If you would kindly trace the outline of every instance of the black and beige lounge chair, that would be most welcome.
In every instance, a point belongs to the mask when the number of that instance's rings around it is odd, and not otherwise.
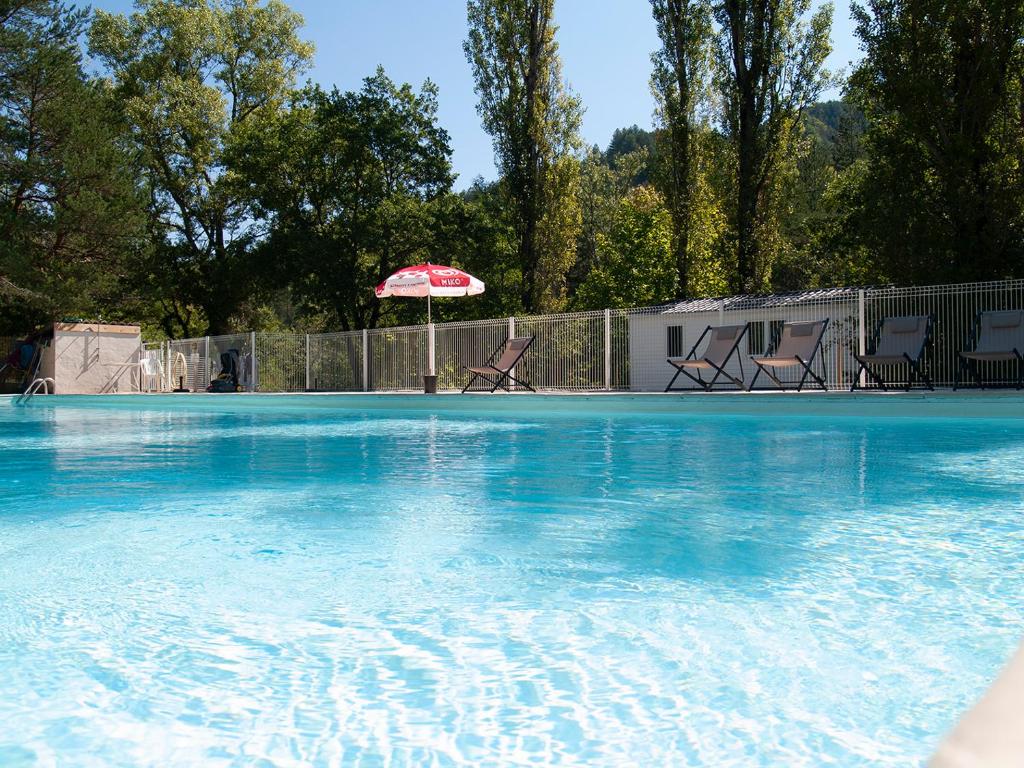
[[[467,392],[478,377],[491,386],[490,392],[494,392],[500,387],[506,391],[511,391],[508,384],[514,384],[532,391],[536,390],[529,384],[527,376],[514,376],[512,372],[523,359],[526,351],[533,342],[534,336],[509,338],[506,343],[497,349],[483,366],[471,367],[466,369],[473,374],[462,392]]]
[[[719,326],[708,326],[701,335],[686,357],[668,357],[667,362],[676,368],[676,372],[664,391],[685,391],[691,387],[672,389],[680,374],[687,376],[705,391],[711,391],[719,378],[723,377],[740,389],[744,388],[743,377],[742,359],[738,358],[740,366],[740,378],[735,377],[725,370],[728,363],[736,352],[742,339],[749,329],[750,323],[741,325]],[[698,359],[697,351],[706,337],[710,337],[702,354]],[[714,373],[710,380],[705,380],[701,374],[705,371]],[[696,376],[690,371],[696,371]]]
[[[774,371],[779,368],[800,367],[803,372],[797,386],[797,392],[801,391],[809,375],[823,390],[828,390],[824,379],[812,370],[814,357],[820,353],[824,334],[829,322],[827,318],[822,320],[807,322],[790,322],[784,323],[768,354],[764,356],[751,356],[751,360],[757,365],[757,370],[747,390],[752,390],[760,373],[764,372],[780,389],[785,390],[786,383],[779,378]]]
[[[968,343],[972,350],[958,352],[958,368],[954,383],[954,390],[960,386],[962,373],[967,373],[977,387],[984,387],[978,369],[978,362],[1009,362],[1016,361],[1018,365],[1018,374],[1015,386],[1018,390],[1024,387],[1024,310],[980,312]]]
[[[881,321],[876,329],[867,354],[854,356],[860,366],[854,378],[851,391],[861,388],[860,381],[861,372],[865,372],[880,389],[887,390],[890,383],[877,367],[892,369],[899,366],[907,366],[907,377],[904,389],[908,391],[916,381],[931,390],[935,389],[922,367],[924,352],[931,338],[932,318],[926,315],[916,316],[886,317]]]

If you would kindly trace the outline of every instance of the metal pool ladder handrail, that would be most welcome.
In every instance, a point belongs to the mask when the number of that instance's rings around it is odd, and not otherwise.
[[[49,395],[51,383],[55,387],[55,382],[53,378],[49,377],[43,377],[34,379],[27,389],[14,400],[14,405],[18,405],[26,403],[38,392],[40,388],[43,388],[44,394]]]

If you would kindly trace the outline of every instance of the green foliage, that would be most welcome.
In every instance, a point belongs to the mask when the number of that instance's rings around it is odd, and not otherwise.
[[[832,146],[839,142],[845,134],[862,134],[868,125],[862,111],[849,101],[839,100],[830,100],[809,105],[803,112],[803,124],[805,133],[810,135],[819,145]]]
[[[521,300],[522,274],[518,259],[517,236],[507,214],[507,195],[502,180],[487,184],[479,180],[460,196],[461,206],[456,207],[459,216],[446,215],[442,220],[450,225],[444,229],[448,237],[439,246],[457,255],[457,263],[486,282],[486,292],[468,301],[453,299],[449,302],[437,301],[434,306],[439,309],[443,303],[448,303],[444,317],[451,319],[500,317],[525,313]]]
[[[787,205],[786,195],[795,172],[793,164],[801,149],[801,114],[833,81],[823,63],[832,49],[829,39],[833,6],[824,2],[809,18],[810,0],[723,0],[714,11],[720,30],[717,51],[717,82],[723,105],[721,124],[734,152],[733,188],[730,192],[731,226],[735,233],[737,262],[730,287],[736,292],[761,292],[770,286],[773,264],[786,247],[779,223]]]
[[[660,137],[659,162],[655,178],[667,201],[673,224],[673,248],[675,256],[678,292],[682,296],[692,295],[691,273],[695,256],[693,250],[705,244],[693,237],[696,220],[705,212],[698,210],[698,189],[707,183],[700,173],[702,158],[699,150],[708,143],[699,141],[698,132],[706,131],[705,114],[710,100],[709,87],[711,74],[712,8],[710,0],[650,0],[661,46],[652,57],[654,69],[651,82],[658,101],[657,118],[664,129]]]
[[[298,75],[307,68],[313,48],[297,36],[303,19],[279,0],[260,3],[255,0],[139,0],[130,17],[98,11],[88,36],[92,53],[106,66],[144,167],[144,182],[151,193],[150,226],[156,249],[148,270],[151,290],[167,298],[165,323],[169,331],[184,332],[184,317],[199,307],[212,334],[228,330],[230,315],[260,287],[259,275],[254,272],[251,255],[261,233],[251,225],[251,210],[225,157],[240,133],[258,124],[269,124],[282,109]]]
[[[629,190],[620,202],[609,234],[598,234],[597,263],[577,292],[574,303],[579,309],[625,308],[665,303],[675,297],[677,277],[672,250],[671,218],[659,193],[648,185]]]
[[[736,256],[735,240],[729,227],[727,191],[730,187],[731,155],[727,142],[717,133],[704,128],[692,137],[694,149],[694,163],[691,179],[691,205],[688,218],[689,236],[687,244],[688,254],[688,295],[693,296],[721,296],[728,292],[731,277],[735,270]]]
[[[580,161],[580,181],[578,199],[581,212],[581,225],[576,250],[576,260],[569,274],[569,290],[574,292],[596,262],[598,236],[609,234],[621,198],[637,183],[647,167],[648,153],[646,149],[640,149],[629,153],[610,156],[594,148]]]
[[[642,158],[643,162],[638,168],[633,182],[638,185],[650,183],[651,174],[651,164],[653,160],[656,146],[655,133],[640,128],[635,124],[627,128],[615,130],[607,148],[603,155],[604,162],[611,167],[619,164],[620,158],[627,156]]]
[[[579,163],[574,157],[562,155],[554,157],[545,171],[540,204],[542,213],[536,225],[535,241],[538,254],[532,276],[523,281],[532,286],[533,307],[543,311],[556,311],[564,308],[566,297],[566,278],[576,259],[576,244],[581,225],[581,211],[579,203]]]
[[[868,160],[855,199],[860,214],[849,223],[857,228],[858,242],[879,257],[890,277],[902,281],[943,281],[986,279],[1024,275],[1024,176],[1020,171],[1024,151],[1024,125],[1021,120],[1024,61],[1024,4],[1017,0],[918,0],[908,3],[871,2],[853,8],[858,32],[867,54],[851,78],[851,93],[870,121],[866,142]]]
[[[134,309],[131,297],[122,302],[126,273],[143,247],[143,200],[135,188],[131,159],[122,145],[124,134],[103,88],[85,78],[77,40],[84,28],[85,16],[48,0],[0,3],[0,325],[15,333],[62,316],[98,316],[117,318]]]
[[[427,260],[461,266],[488,283],[482,297],[434,301],[434,318],[443,321],[576,308],[623,307],[694,296],[894,281],[909,284],[1024,276],[1024,5],[1018,0],[866,0],[853,11],[865,53],[841,101],[814,102],[833,80],[825,69],[832,5],[811,6],[811,0],[650,0],[659,39],[651,79],[657,105],[654,132],[635,125],[614,131],[606,150],[583,151],[578,136],[583,106],[563,81],[551,0],[469,0],[465,53],[472,68],[481,122],[493,139],[499,178],[454,195],[449,136],[438,123],[438,90],[429,80],[418,90],[394,83],[379,69],[355,92],[295,87],[313,52],[298,36],[303,20],[280,0],[138,0],[133,14],[84,13],[50,0],[0,0],[0,333],[67,315],[139,320],[150,335],[190,336],[239,329],[324,331],[423,322],[425,301],[375,299],[371,288],[398,267]],[[83,72],[80,42],[86,36],[106,79],[93,81]]]
[[[482,125],[493,138],[496,159],[504,180],[500,189],[507,195],[508,211],[516,237],[522,307],[528,312],[557,309],[563,300],[566,273],[574,261],[576,236],[581,217],[575,196],[579,173],[571,154],[579,145],[578,133],[582,114],[581,104],[563,83],[553,20],[554,0],[469,0],[467,7],[469,33],[463,49],[472,68]]]
[[[272,121],[242,131],[228,158],[254,204],[253,214],[269,226],[269,236],[260,249],[262,267],[279,284],[290,284],[305,314],[327,313],[330,320],[345,330],[377,326],[386,310],[392,320],[420,310],[416,302],[378,301],[370,289],[403,265],[452,256],[437,245],[458,239],[447,229],[460,218],[459,201],[447,199],[452,180],[448,135],[436,125],[437,90],[428,80],[417,94],[409,85],[396,86],[380,68],[357,92],[326,92],[312,84],[296,95],[290,106]]]
[[[863,209],[858,197],[866,167],[863,136],[867,124],[863,113],[848,101],[814,104],[804,113],[805,129],[803,148],[796,160],[796,175],[791,179],[788,209],[780,221],[785,246],[773,268],[772,289],[786,291],[841,285],[860,285],[887,282],[875,256],[851,237],[853,227],[862,225],[861,217]]]

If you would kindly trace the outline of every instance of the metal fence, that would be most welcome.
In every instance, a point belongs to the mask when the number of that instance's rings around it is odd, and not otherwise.
[[[505,340],[516,335],[514,319],[502,318],[470,322],[437,324],[435,330],[436,372],[438,379],[438,388],[442,390],[460,389],[465,385],[467,377],[465,370],[467,366],[480,366],[504,344]]]
[[[367,391],[391,391],[414,390],[423,386],[423,375],[428,372],[428,359],[429,327],[423,326],[376,329],[368,331],[366,349],[368,372]]]
[[[872,289],[865,294],[865,321],[870,334],[884,316],[931,315],[933,319],[933,340],[925,354],[925,368],[937,386],[952,386],[958,365],[957,352],[967,347],[978,312],[1013,309],[1024,309],[1024,279],[979,283],[957,284],[926,287]],[[1012,379],[1014,363],[986,363],[978,368],[985,384],[1002,384]]]
[[[856,353],[866,351],[881,320],[887,316],[932,315],[935,330],[925,357],[925,367],[937,387],[952,386],[958,365],[957,352],[966,348],[979,311],[1024,308],[1024,279],[980,283],[898,288],[840,288],[764,296],[744,296],[691,300],[658,307],[505,318],[325,334],[251,333],[178,340],[156,345],[165,372],[161,386],[201,391],[221,369],[221,354],[233,349],[240,353],[242,390],[266,392],[325,391],[411,391],[423,388],[423,376],[434,369],[440,390],[458,390],[468,381],[467,366],[482,364],[512,336],[534,336],[534,341],[517,372],[539,389],[574,391],[662,391],[675,372],[665,358],[686,355],[708,325],[750,323],[749,331],[729,369],[749,383],[754,370],[751,356],[766,353],[783,322],[825,319],[830,320],[815,369],[831,388],[849,388],[857,374]],[[982,372],[986,383],[999,383],[1011,377],[1013,362],[986,365]],[[775,386],[762,377],[757,385]]]
[[[365,365],[364,352],[367,344],[366,335],[361,331],[310,335],[305,337],[308,348],[308,373],[306,377],[307,388],[316,391],[360,391],[367,388],[368,369]]]

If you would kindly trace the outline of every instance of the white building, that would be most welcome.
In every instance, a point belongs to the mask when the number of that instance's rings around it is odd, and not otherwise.
[[[54,324],[52,341],[42,352],[39,376],[53,379],[56,394],[94,394],[139,391],[139,365],[141,338],[139,326],[98,323],[72,322]]]
[[[830,382],[849,382],[857,368],[852,354],[856,350],[860,290],[853,288],[837,288],[785,294],[735,296],[719,299],[694,299],[629,315],[630,383],[633,391],[663,391],[677,371],[666,360],[670,357],[685,357],[708,326],[752,324],[726,369],[749,384],[757,368],[748,357],[768,352],[775,332],[787,321],[813,321],[828,318],[830,322],[823,340],[822,360],[815,360],[814,369]],[[679,388],[697,385],[681,374],[673,386]],[[763,373],[757,380],[757,388],[775,386]],[[707,338],[696,352],[699,358]],[[726,380],[723,388],[730,388]]]

